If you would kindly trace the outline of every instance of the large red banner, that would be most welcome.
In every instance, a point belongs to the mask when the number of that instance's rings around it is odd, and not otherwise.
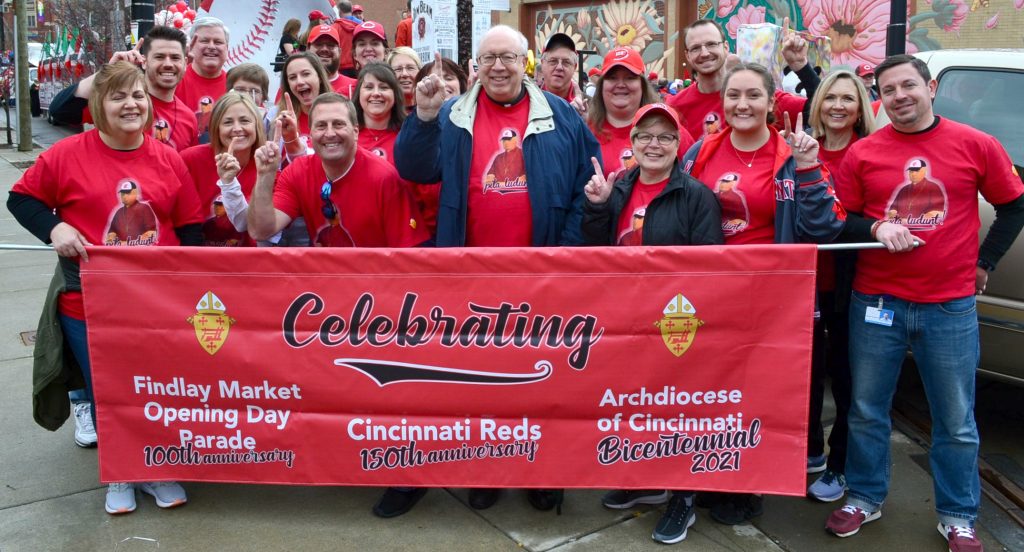
[[[100,438],[100,474],[103,481],[178,480],[310,484],[572,488],[672,488],[804,495],[815,250],[814,246],[749,246],[745,247],[486,249],[340,249],[92,248],[82,273]]]

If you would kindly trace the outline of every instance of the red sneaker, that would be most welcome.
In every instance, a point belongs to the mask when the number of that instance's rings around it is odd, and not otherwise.
[[[973,528],[964,526],[950,525],[939,523],[937,530],[944,536],[948,542],[948,550],[951,552],[983,552],[983,545],[977,537]]]
[[[881,515],[880,511],[869,512],[855,506],[848,504],[833,512],[827,521],[825,530],[839,537],[847,537],[856,534],[860,529],[863,524],[879,519]]]

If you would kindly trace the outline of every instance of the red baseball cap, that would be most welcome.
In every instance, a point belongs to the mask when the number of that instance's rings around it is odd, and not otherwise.
[[[361,34],[368,33],[372,34],[387,43],[386,33],[382,24],[374,21],[367,21],[355,27],[352,34],[353,40]]]
[[[621,66],[626,68],[635,75],[645,75],[645,64],[640,54],[637,50],[626,47],[616,47],[607,53],[602,64],[603,68],[603,74],[608,74],[614,67]]]
[[[643,106],[638,110],[633,119],[633,128],[645,117],[653,113],[663,114],[669,117],[673,122],[678,130],[682,126],[674,109],[663,103],[653,103]]]
[[[588,72],[588,76],[592,77],[592,76],[596,75],[600,75],[602,72],[601,68],[597,67],[592,67]]]
[[[856,69],[856,74],[861,77],[869,75],[874,75],[875,71],[873,67],[869,64],[865,63],[860,65]]]
[[[325,35],[331,37],[340,47],[340,38],[337,31],[333,25],[321,24],[310,31],[307,42],[309,44],[313,44],[320,36]]]
[[[328,18],[322,11],[318,10],[312,10],[308,16],[309,20],[322,19],[326,19]]]
[[[353,13],[357,12],[361,12],[365,10],[364,9],[361,5],[356,4],[352,6],[352,11]]]

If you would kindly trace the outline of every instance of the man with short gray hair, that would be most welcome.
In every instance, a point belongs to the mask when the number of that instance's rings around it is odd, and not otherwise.
[[[222,21],[214,17],[197,18],[190,30],[188,54],[192,59],[181,82],[175,91],[175,95],[196,115],[200,143],[209,143],[209,121],[213,105],[226,91],[226,72],[222,69],[227,60],[229,35],[229,31]]]
[[[594,170],[592,160],[601,158],[599,145],[583,121],[566,102],[541,89],[525,76],[527,40],[521,33],[503,24],[486,31],[479,46],[477,83],[462,96],[446,101],[442,65],[435,64],[434,71],[417,85],[415,113],[406,119],[394,147],[396,165],[402,178],[422,184],[441,183],[436,242],[440,247],[540,247],[582,244],[581,225],[584,188]],[[408,511],[425,492],[421,489],[390,488],[373,509],[380,517],[392,517]],[[526,497],[536,509],[548,510],[561,506],[562,491],[529,489]],[[500,489],[470,489],[469,505],[477,509],[489,508],[497,501]]]

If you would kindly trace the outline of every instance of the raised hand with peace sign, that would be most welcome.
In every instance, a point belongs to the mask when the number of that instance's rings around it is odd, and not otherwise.
[[[791,124],[788,112],[784,114],[784,129],[781,134],[790,148],[792,155],[796,161],[798,168],[803,168],[812,167],[818,164],[817,156],[819,149],[819,144],[816,139],[811,136],[804,131],[803,120],[803,114],[799,113],[796,120],[795,129]]]

